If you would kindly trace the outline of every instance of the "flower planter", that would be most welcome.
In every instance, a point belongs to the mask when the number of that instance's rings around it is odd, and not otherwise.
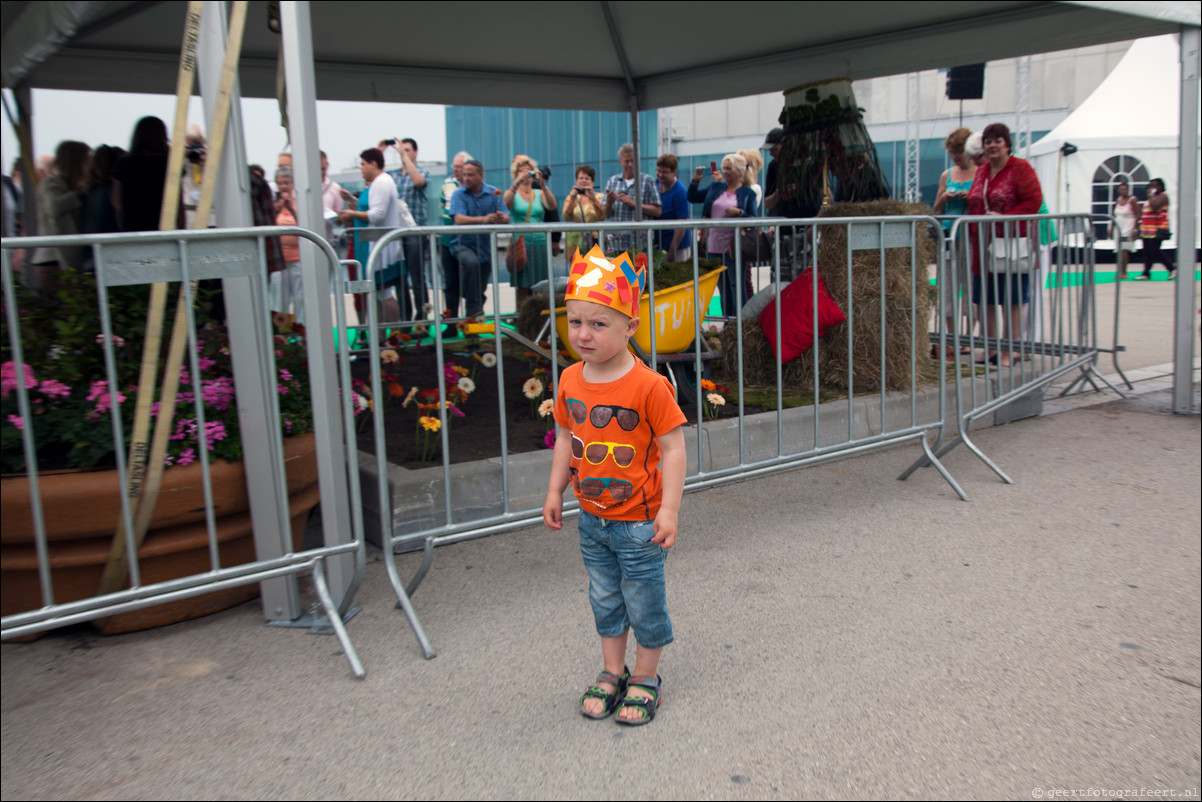
[[[121,517],[120,486],[116,470],[57,472],[40,477],[55,603],[85,599],[95,594]],[[138,555],[142,584],[147,585],[211,570],[200,464],[195,464],[165,470],[155,515]],[[1,479],[3,527],[0,531],[0,605],[5,616],[42,607],[28,480],[23,477]],[[244,465],[217,460],[210,465],[221,567],[229,567],[254,560],[255,552]],[[227,609],[259,596],[259,584],[250,584],[108,617],[101,632],[106,634],[134,631],[179,622]],[[309,514],[319,499],[314,435],[308,434],[283,441],[294,549],[301,547]]]

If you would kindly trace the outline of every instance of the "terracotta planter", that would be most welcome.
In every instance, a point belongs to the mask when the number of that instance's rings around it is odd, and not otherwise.
[[[55,603],[62,603],[94,596],[121,516],[119,480],[115,470],[60,472],[40,477]],[[198,463],[166,470],[153,521],[138,555],[142,584],[150,584],[210,570],[201,467]],[[42,607],[28,481],[23,477],[1,479],[3,525],[0,529],[0,603],[4,616]],[[229,567],[255,559],[244,464],[216,461],[210,465],[221,567]],[[253,599],[260,593],[255,583],[111,616],[102,631],[107,634],[139,630],[207,615]],[[284,440],[294,549],[301,545],[310,511],[319,501],[314,435],[310,434]]]

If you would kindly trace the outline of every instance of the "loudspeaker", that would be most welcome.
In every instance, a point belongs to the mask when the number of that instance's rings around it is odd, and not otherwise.
[[[946,93],[947,99],[981,99],[983,95],[983,86],[985,63],[980,63],[949,68],[947,75]]]

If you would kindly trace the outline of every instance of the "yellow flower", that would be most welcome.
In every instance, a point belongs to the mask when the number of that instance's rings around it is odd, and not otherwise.
[[[715,384],[713,381],[706,379],[701,379],[701,385],[702,389],[707,391],[711,391],[715,390]]]
[[[422,416],[419,420],[419,422],[424,429],[431,432],[438,431],[441,427],[441,421],[439,418],[428,416]]]
[[[467,376],[470,372],[467,368],[457,365],[452,365],[453,369],[462,376]]]
[[[532,400],[541,396],[544,392],[544,386],[542,382],[535,378],[530,378],[523,384],[522,392],[528,399]]]

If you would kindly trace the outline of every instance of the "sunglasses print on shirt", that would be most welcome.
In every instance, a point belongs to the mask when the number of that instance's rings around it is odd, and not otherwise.
[[[572,434],[572,446],[573,456],[578,459],[586,459],[590,464],[599,465],[604,462],[607,457],[612,455],[613,461],[620,467],[629,467],[634,461],[636,454],[635,448],[629,444],[599,441],[586,444],[578,437]]]
[[[616,418],[619,426],[626,431],[632,431],[639,425],[640,417],[636,410],[616,405],[595,405],[590,412],[584,402],[570,397],[567,401],[569,411],[574,421],[579,424],[585,423],[586,418],[595,428],[603,428]]]
[[[598,498],[607,488],[615,501],[622,501],[630,498],[633,492],[633,484],[626,480],[615,478],[588,478],[581,480],[577,469],[571,467],[570,471],[573,483],[579,492],[586,496]]]

